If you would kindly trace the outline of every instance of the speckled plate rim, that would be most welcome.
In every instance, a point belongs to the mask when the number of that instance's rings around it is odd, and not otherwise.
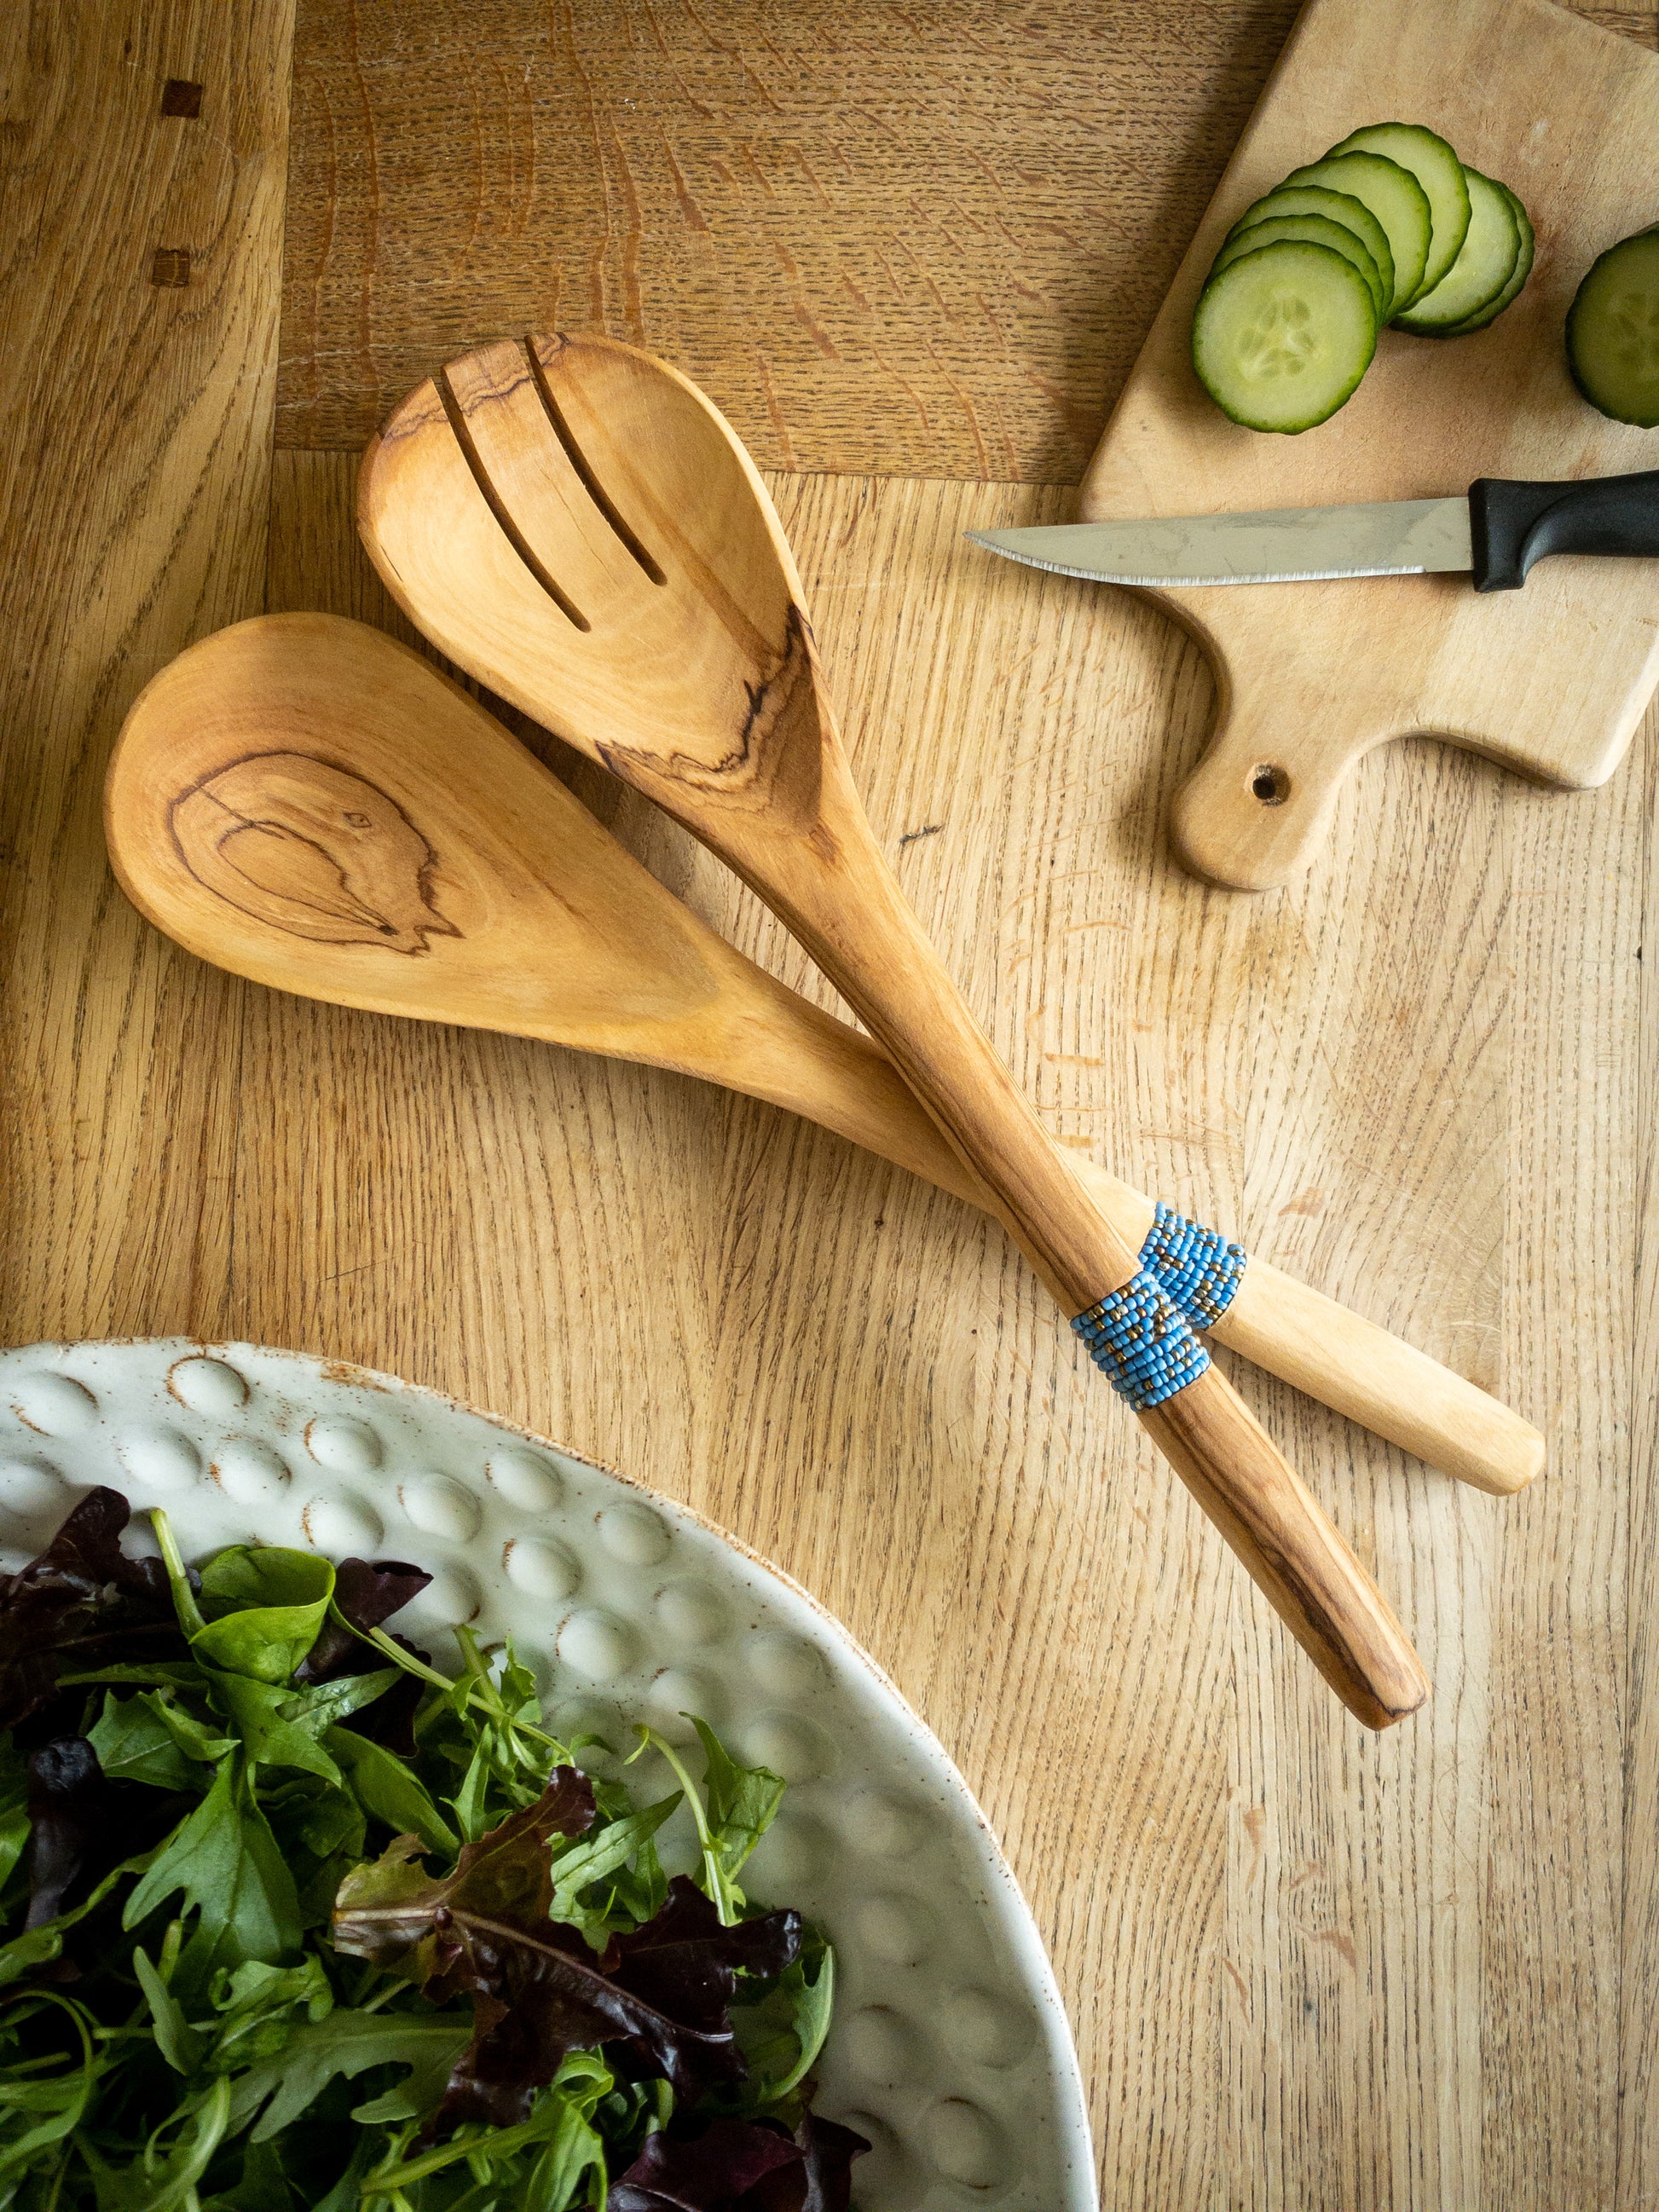
[[[1098,2212],[1094,2155],[1081,2074],[1068,2021],[1041,1935],[983,1810],[945,1748],[882,1667],[829,1608],[788,1573],[696,1509],[556,1437],[433,1387],[349,1362],[283,1347],[177,1335],[54,1340],[0,1348],[4,1407],[45,1446],[63,1452],[65,1440],[39,1430],[11,1400],[10,1380],[23,1362],[74,1376],[74,1363],[121,1353],[152,1356],[158,1363],[161,1386],[170,1390],[172,1370],[186,1359],[217,1360],[234,1369],[239,1360],[274,1363],[291,1372],[301,1393],[307,1378],[375,1401],[386,1398],[483,1425],[518,1443],[555,1455],[733,1555],[787,1615],[802,1615],[818,1638],[838,1649],[896,1721],[915,1754],[965,1818],[958,1841],[969,1838],[985,1884],[982,1906],[1014,1955],[1028,1996],[1036,2001],[1054,2105],[1060,2194],[1051,2199],[1055,2212]],[[935,2176],[943,2185],[925,2190],[925,2205],[1012,2203],[1001,2187],[958,2185]]]

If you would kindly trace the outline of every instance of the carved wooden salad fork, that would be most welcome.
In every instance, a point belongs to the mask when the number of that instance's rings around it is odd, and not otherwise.
[[[368,452],[361,480],[360,525],[380,573],[413,619],[455,662],[668,810],[765,898],[860,1014],[951,1143],[994,1196],[997,1212],[1103,1368],[1351,1711],[1379,1728],[1416,1709],[1429,1692],[1422,1666],[1373,1581],[1203,1350],[1184,1318],[1096,1207],[974,1021],[885,866],[856,797],[827,696],[791,555],[760,477],[723,418],[689,381],[649,356],[605,339],[550,339],[494,344],[465,356],[410,397]]]

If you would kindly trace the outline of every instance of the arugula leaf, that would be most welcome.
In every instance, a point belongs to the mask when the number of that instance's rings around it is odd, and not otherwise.
[[[463,2016],[435,2013],[370,2012],[338,2008],[321,2021],[299,2025],[276,2053],[239,2075],[231,2086],[230,2126],[236,2132],[255,2121],[252,2141],[270,2141],[304,2113],[330,2081],[340,2075],[349,2079],[377,2065],[396,2063],[428,2069],[447,2050],[451,2065],[469,2040],[471,2024]]]
[[[401,2156],[408,2140],[392,2144],[388,2156],[362,2181],[362,2194],[366,2202],[387,2196],[405,2203],[405,2191],[434,2174],[464,2160],[475,2173],[489,2182],[505,2178],[525,2149],[546,2144],[522,2195],[514,2191],[514,2212],[564,2212],[583,2173],[597,2162],[604,2189],[603,2146],[591,2124],[594,2110],[611,2091],[614,2077],[600,2059],[589,2051],[573,2051],[564,2059],[552,2083],[541,2092],[524,2120],[485,2132],[465,2128],[448,2142],[406,2160]],[[598,2160],[587,2154],[589,2136],[599,2148]]]
[[[683,1801],[682,1793],[677,1792],[655,1804],[618,1819],[556,1856],[553,1863],[554,1883],[549,1917],[580,1927],[595,1950],[604,1950],[608,1937],[608,1900],[593,1908],[581,1903],[581,1892],[623,1871],[629,1861],[639,1854]]]
[[[80,2124],[94,2094],[98,2071],[91,2031],[95,2023],[84,2007],[55,1992],[37,1992],[36,2004],[58,2008],[66,2014],[76,2031],[81,2054],[78,2065],[72,2061],[61,2074],[34,2077],[10,2086],[7,2102],[19,2113],[40,2113],[41,2117],[0,2149],[0,2203],[13,2203],[17,2181],[33,2167],[40,2154],[64,2141]]]
[[[215,1968],[257,1959],[276,1965],[299,1950],[303,1934],[295,1884],[263,1813],[252,1797],[240,1758],[222,1764],[210,1793],[166,1841],[125,1902],[121,1924],[129,1930],[181,1889],[185,1893],[185,1910],[197,1909],[199,1922],[181,1962],[192,1979],[204,1982]]]
[[[132,1954],[133,1968],[149,2012],[157,2047],[169,2065],[179,2074],[188,2075],[200,2064],[204,2047],[204,2040],[188,2021],[179,2001],[172,1995],[166,1972],[151,1960],[141,1945]]]
[[[685,1792],[697,1832],[702,1856],[701,1885],[726,1924],[736,1921],[746,1907],[746,1897],[734,1878],[772,1821],[787,1786],[783,1779],[763,1767],[744,1768],[736,1765],[706,1722],[687,1714],[696,1731],[705,1753],[707,1809],[676,1749],[659,1732],[642,1724],[637,1727],[640,1742],[631,1758],[638,1758],[647,1747],[654,1747],[670,1765]]]
[[[0,1892],[3,1889],[21,1858],[29,1834],[27,1763],[8,1736],[0,1741]]]
[[[195,2185],[202,2179],[228,2129],[231,2091],[228,2081],[217,2081],[194,2106],[186,2108],[185,2123],[167,2154],[160,2154],[155,2134],[146,2141],[137,2157],[122,2168],[107,2165],[91,2142],[82,2137],[79,2146],[93,2171],[100,2212],[193,2212],[198,2202]]]
[[[343,1726],[329,1729],[324,1742],[365,1812],[400,1832],[413,1832],[428,1849],[452,1855],[460,1849],[461,1841],[441,1815],[428,1792],[407,1765],[385,1747]]]
[[[740,1767],[731,1758],[711,1728],[702,1719],[689,1715],[706,1756],[705,1787],[715,1848],[728,1882],[737,1875],[774,1820],[787,1787],[783,1778],[763,1766]]]
[[[750,2115],[764,2112],[792,2098],[807,2075],[823,2046],[830,2024],[835,1988],[835,1954],[818,1929],[807,1928],[799,1954],[755,2005],[733,2007],[733,2021],[750,2068],[739,2108]]]
[[[125,1875],[147,1869],[157,1854],[152,1850],[124,1862],[105,1874],[82,1901],[49,1922],[22,1932],[0,1945],[0,1989],[56,1962],[62,1955],[64,1936],[101,1905]]]
[[[233,1970],[221,1968],[210,1987],[209,2000],[220,2015],[202,2062],[211,2073],[234,2073],[283,2050],[302,2021],[314,2025],[334,2009],[335,1996],[319,1958],[311,1954],[293,1967],[275,1967],[261,1960],[249,1960]]]

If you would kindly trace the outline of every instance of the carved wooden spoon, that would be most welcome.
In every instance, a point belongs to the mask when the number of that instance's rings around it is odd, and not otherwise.
[[[968,1012],[887,869],[856,797],[819,673],[791,555],[760,477],[727,424],[688,380],[649,356],[606,340],[550,340],[480,348],[410,395],[365,455],[359,523],[382,576],[418,625],[458,664],[664,806],[737,870],[768,902],[855,1007],[929,1112],[994,1197],[999,1215],[1175,1466],[1346,1704],[1370,1726],[1383,1727],[1420,1705],[1430,1687],[1419,1660],[1369,1576],[1078,1181]]]
[[[127,717],[106,780],[107,841],[118,879],[141,912],[194,954],[270,986],[355,1006],[528,1036],[694,1074],[800,1113],[976,1205],[988,1194],[875,1046],[738,953],[661,885],[498,720],[421,657],[375,629],[326,614],[255,617],[193,646],[155,678]],[[1535,1430],[1458,1374],[1259,1258],[1250,1259],[1210,1335],[1439,1468],[1493,1493],[1518,1491],[1540,1470],[1544,1441]],[[1153,1220],[1152,1202],[1082,1157],[1073,1169],[1126,1243],[1139,1248]]]

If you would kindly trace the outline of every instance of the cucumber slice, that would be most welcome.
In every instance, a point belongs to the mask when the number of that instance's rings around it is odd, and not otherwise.
[[[1323,422],[1338,410],[1358,386],[1374,354],[1377,325],[1370,288],[1354,263],[1325,245],[1286,240],[1249,251],[1209,276],[1197,304],[1191,337],[1194,368],[1213,399],[1231,419],[1254,429],[1296,434]]]
[[[1513,302],[1525,285],[1532,268],[1535,247],[1534,230],[1522,201],[1507,185],[1502,185],[1516,217],[1519,232],[1520,247],[1516,264],[1508,283],[1494,300],[1462,323],[1441,334],[1450,337],[1471,334],[1487,326]]]
[[[1471,168],[1466,172],[1472,215],[1462,252],[1436,288],[1421,295],[1411,307],[1395,319],[1398,327],[1414,335],[1443,336],[1485,308],[1508,286],[1522,250],[1521,234],[1510,197],[1503,186]]]
[[[1286,240],[1310,242],[1325,246],[1344,255],[1360,272],[1372,295],[1373,312],[1381,325],[1389,299],[1376,264],[1355,234],[1341,224],[1317,215],[1285,216],[1255,224],[1224,241],[1212,266],[1212,274],[1250,252]]]
[[[1352,195],[1321,186],[1282,185],[1247,208],[1228,234],[1229,243],[1244,230],[1265,221],[1296,214],[1321,215],[1346,226],[1357,236],[1372,258],[1381,278],[1383,295],[1378,319],[1386,321],[1394,290],[1394,266],[1387,234],[1368,207]]]
[[[1411,172],[1428,197],[1433,234],[1417,292],[1396,303],[1395,314],[1438,285],[1461,252],[1471,219],[1470,198],[1462,161],[1447,141],[1423,125],[1389,122],[1359,129],[1329,151],[1332,156],[1364,151],[1387,157]]]
[[[1577,388],[1592,406],[1612,419],[1645,428],[1659,427],[1659,231],[1644,230],[1603,252],[1578,287],[1565,324],[1568,365]]]
[[[1325,159],[1292,172],[1285,182],[1289,185],[1316,185],[1352,195],[1369,209],[1386,233],[1394,264],[1395,277],[1389,313],[1400,311],[1419,290],[1433,233],[1429,203],[1422,186],[1410,171],[1384,156],[1367,152],[1356,152]]]

